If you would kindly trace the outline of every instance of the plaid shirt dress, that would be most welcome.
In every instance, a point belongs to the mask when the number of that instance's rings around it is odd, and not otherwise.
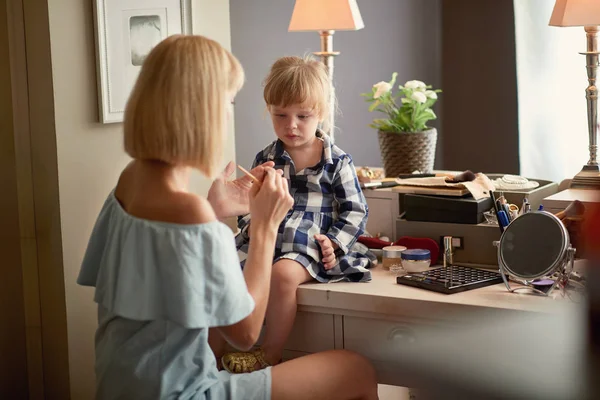
[[[327,135],[317,130],[317,138],[323,141],[323,151],[321,161],[316,165],[297,172],[291,157],[284,149],[282,141],[276,140],[256,156],[252,168],[268,161],[274,161],[276,169],[282,169],[285,177],[288,181],[290,193],[294,199],[294,205],[279,227],[273,263],[283,258],[295,260],[307,269],[312,277],[320,282],[350,281],[354,282],[371,281],[371,274],[369,268],[375,263],[376,257],[362,244],[357,242],[358,237],[364,233],[367,220],[368,208],[358,180],[351,156],[332,144]],[[325,270],[321,261],[320,247],[314,236],[317,234],[324,234],[340,247],[336,251],[336,264],[331,270]],[[248,229],[251,215],[237,218],[240,231],[235,239],[241,264],[243,269],[249,248]]]

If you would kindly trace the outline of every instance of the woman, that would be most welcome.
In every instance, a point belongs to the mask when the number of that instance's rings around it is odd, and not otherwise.
[[[214,182],[207,199],[188,192],[190,173],[194,168],[211,178],[221,161],[226,125],[234,95],[243,85],[243,72],[239,62],[216,42],[199,36],[171,36],[156,46],[146,59],[127,105],[124,124],[125,150],[134,160],[122,173],[115,188],[108,197],[94,227],[78,279],[79,284],[95,287],[99,324],[96,336],[97,399],[302,399],[377,399],[374,369],[361,356],[345,351],[332,351],[308,356],[248,374],[233,375],[217,370],[215,356],[209,344],[225,340],[237,348],[247,350],[257,341],[265,315],[277,228],[293,202],[284,179],[266,164],[252,170],[259,180],[248,189],[250,182],[245,178],[227,184],[225,178],[232,173],[232,165]],[[244,271],[240,271],[232,232],[219,219],[248,212],[253,216],[251,232],[253,239]]]

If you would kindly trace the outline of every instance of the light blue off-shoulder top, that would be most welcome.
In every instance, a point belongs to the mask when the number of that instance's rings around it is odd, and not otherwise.
[[[222,399],[248,398],[270,398],[270,370],[244,375],[232,375],[217,371],[215,358],[208,344],[208,328],[235,324],[249,315],[256,305],[248,292],[238,260],[233,234],[227,226],[218,221],[194,225],[171,224],[137,218],[125,212],[112,191],[104,204],[94,227],[77,281],[81,285],[95,287],[94,299],[98,306],[98,327],[95,338],[96,356],[97,399]]]

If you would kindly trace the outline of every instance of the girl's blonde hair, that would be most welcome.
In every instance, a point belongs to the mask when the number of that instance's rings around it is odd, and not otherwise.
[[[195,167],[207,176],[213,177],[221,161],[226,134],[226,96],[235,94],[243,85],[244,73],[239,61],[228,51],[216,42],[202,36],[174,35],[167,38],[154,47],[144,62],[137,80],[127,103],[124,120],[124,140],[125,150],[132,158],[142,160],[158,160],[171,164]]]
[[[330,118],[331,103],[335,104],[335,98],[330,104],[330,100],[334,93],[325,65],[309,56],[301,57],[289,56],[280,58],[273,64],[264,84],[264,99],[268,107],[285,107],[298,104],[313,108],[318,114],[322,122],[322,127],[325,132],[329,132],[332,128]]]

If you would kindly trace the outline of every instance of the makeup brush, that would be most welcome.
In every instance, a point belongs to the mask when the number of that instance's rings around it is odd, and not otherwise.
[[[562,220],[566,218],[571,218],[583,215],[585,211],[585,207],[583,203],[579,200],[575,200],[564,210],[559,212],[554,215]]]
[[[424,173],[406,174],[402,174],[397,177],[399,179],[429,178],[434,177],[444,177],[448,183],[455,183],[468,182],[472,181],[476,179],[476,175],[470,170],[467,170],[463,172],[456,175],[452,175],[447,173]]]
[[[463,172],[454,176],[450,179],[447,180],[447,182],[452,183],[470,182],[475,180],[476,178],[475,174],[471,171],[467,170]]]
[[[261,184],[257,178],[252,174],[241,166],[239,165],[237,165],[240,170],[246,175],[250,178],[252,179],[253,183],[255,183],[260,186]]]

